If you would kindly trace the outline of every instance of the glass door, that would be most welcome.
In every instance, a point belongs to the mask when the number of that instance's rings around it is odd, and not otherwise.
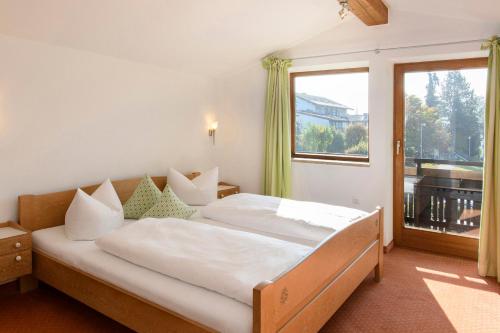
[[[482,194],[483,151],[484,143],[484,117],[487,76],[487,60],[483,58],[471,59],[415,63],[395,65],[395,116],[394,137],[395,141],[394,170],[394,221],[396,244],[444,253],[469,257],[477,257],[477,252]]]

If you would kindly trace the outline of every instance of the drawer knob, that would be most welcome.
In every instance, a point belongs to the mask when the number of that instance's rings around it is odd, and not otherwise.
[[[221,194],[221,198],[224,198],[224,194]]]
[[[16,248],[20,248],[21,247],[21,243],[20,242],[16,242],[15,245]]]
[[[22,257],[18,255],[18,256],[15,257],[15,259],[18,263],[19,262],[22,260]]]

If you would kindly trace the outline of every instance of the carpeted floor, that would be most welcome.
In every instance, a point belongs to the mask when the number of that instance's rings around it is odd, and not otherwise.
[[[385,279],[379,284],[368,278],[324,327],[321,333],[346,332],[407,332],[430,333],[465,332],[478,333],[487,332],[496,333],[500,332],[500,286],[494,279],[484,279],[477,276],[475,262],[468,260],[443,256],[399,248],[395,248],[385,258]],[[17,294],[12,287],[5,286],[0,289],[0,332],[128,332],[128,329],[64,295],[46,286],[24,295]]]

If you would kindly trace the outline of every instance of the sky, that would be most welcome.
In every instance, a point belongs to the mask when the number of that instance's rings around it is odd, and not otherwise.
[[[415,95],[424,100],[426,93],[426,87],[428,80],[427,72],[417,72],[413,73],[405,73],[405,93],[411,95]],[[475,69],[459,70],[466,78],[477,95],[485,98],[487,81],[487,68],[481,68],[479,69]],[[440,82],[444,81],[448,71],[435,71],[438,77]]]
[[[346,74],[340,74],[316,76],[297,77],[295,82],[296,92],[325,97],[337,102],[349,106],[355,110],[350,113],[357,114],[368,113],[368,73],[348,73]],[[416,72],[405,74],[405,92],[408,94],[413,94],[423,99],[425,98],[427,81],[427,72]],[[485,96],[487,77],[487,69],[468,69],[461,71],[465,76],[478,96]],[[446,75],[447,71],[437,71],[438,78],[442,82]]]
[[[295,88],[297,93],[306,93],[311,95],[322,96],[355,109],[352,113],[357,114],[368,113],[368,73],[348,73],[346,74],[340,74],[316,76],[296,77]]]

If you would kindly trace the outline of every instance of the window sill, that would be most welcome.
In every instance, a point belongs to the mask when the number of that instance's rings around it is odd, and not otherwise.
[[[295,157],[293,158],[292,159],[292,163],[305,163],[318,164],[339,165],[349,166],[364,167],[369,167],[371,162],[344,161],[340,160],[327,160],[323,159],[305,158],[301,158]]]

